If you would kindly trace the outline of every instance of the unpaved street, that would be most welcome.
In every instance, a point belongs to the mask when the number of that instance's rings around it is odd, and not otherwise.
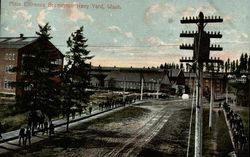
[[[85,157],[118,157],[122,156],[124,157],[139,156],[142,151],[151,140],[156,137],[156,136],[163,127],[167,127],[166,124],[171,116],[179,111],[190,107],[190,102],[177,100],[175,101],[158,101],[154,100],[135,106],[126,108],[123,110],[101,118],[96,119],[90,122],[81,125],[73,129],[68,133],[61,133],[55,136],[18,151],[7,154],[9,156],[39,156],[78,157],[78,156]],[[184,137],[183,141],[186,141],[186,137]],[[190,119],[186,119],[188,123]],[[164,143],[160,144],[164,146]]]

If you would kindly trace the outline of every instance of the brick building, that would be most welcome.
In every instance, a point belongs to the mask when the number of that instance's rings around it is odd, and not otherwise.
[[[212,75],[211,73],[205,72],[204,71],[203,78],[203,89],[204,93],[207,92],[209,92],[211,89],[211,81],[212,81],[214,93],[215,93],[215,98],[219,98],[218,99],[225,93],[225,85],[226,87],[225,78],[224,79],[225,75],[224,73],[215,73]],[[195,87],[195,80],[196,76],[195,73],[189,72],[185,72],[185,83],[191,90],[192,92],[192,88]]]
[[[16,95],[18,91],[10,85],[11,82],[15,82],[21,79],[22,76],[20,71],[16,72],[10,72],[9,70],[13,68],[13,67],[17,67],[17,69],[20,69],[25,57],[30,56],[28,57],[32,57],[32,51],[41,44],[40,39],[37,37],[24,37],[21,33],[20,37],[0,37],[0,93],[7,94]],[[64,56],[50,41],[46,41],[45,44],[46,49],[50,54],[49,56],[53,58],[53,62],[50,64],[54,64],[58,70],[63,68],[63,60]]]

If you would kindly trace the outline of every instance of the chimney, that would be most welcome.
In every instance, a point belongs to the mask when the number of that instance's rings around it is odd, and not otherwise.
[[[20,38],[24,38],[24,34],[20,34]]]

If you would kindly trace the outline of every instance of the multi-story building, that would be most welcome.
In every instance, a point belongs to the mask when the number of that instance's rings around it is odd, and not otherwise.
[[[25,57],[33,55],[32,51],[41,44],[38,37],[24,37],[21,33],[20,37],[0,37],[0,93],[7,94],[15,95],[18,94],[18,90],[17,90],[9,84],[12,82],[16,82],[21,79],[22,75],[20,71],[16,72],[10,72],[10,71],[13,67],[17,67],[17,69],[20,69]],[[63,68],[63,60],[64,56],[50,41],[46,41],[44,46],[49,53],[50,53],[49,57],[53,57],[53,62],[50,64],[54,64],[58,70]]]
[[[203,92],[205,93],[211,91],[211,83],[212,81],[212,85],[215,96],[215,98],[219,98],[218,99],[225,93],[225,85],[226,85],[225,81],[225,77],[224,73],[213,73],[204,72],[203,77]],[[196,74],[191,72],[185,72],[185,83],[191,90],[192,91],[195,86],[195,84]]]

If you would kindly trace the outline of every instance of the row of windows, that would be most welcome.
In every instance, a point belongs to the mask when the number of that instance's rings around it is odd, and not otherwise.
[[[5,53],[5,60],[15,60],[15,55],[17,54],[13,53]]]
[[[4,83],[4,88],[7,89],[14,89],[13,85],[12,87],[11,84],[13,81],[9,80],[5,80]]]
[[[12,86],[11,85],[12,81],[13,82],[15,81],[8,80],[4,80],[4,85],[3,83],[4,89],[6,89],[11,90],[15,88]],[[31,91],[32,87],[32,85],[31,85],[24,87],[24,91]]]

